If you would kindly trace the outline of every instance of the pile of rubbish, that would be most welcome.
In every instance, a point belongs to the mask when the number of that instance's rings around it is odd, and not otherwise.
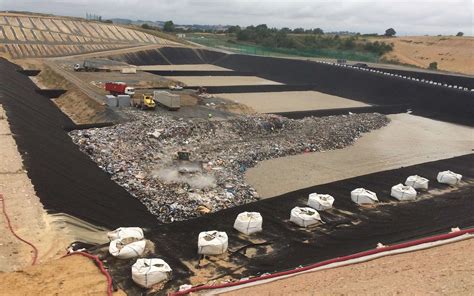
[[[386,116],[377,113],[322,117],[318,118],[310,117],[299,120],[295,120],[273,115],[255,115],[239,116],[224,120],[192,119],[177,119],[167,116],[158,116],[154,113],[126,110],[132,121],[110,127],[71,131],[70,135],[76,144],[97,163],[99,167],[111,175],[112,179],[141,201],[160,221],[165,223],[197,217],[204,214],[258,200],[258,193],[244,179],[245,171],[263,160],[308,152],[322,151],[342,148],[352,144],[362,133],[383,127],[390,121]],[[177,154],[184,151],[190,155],[190,160],[178,159]]]

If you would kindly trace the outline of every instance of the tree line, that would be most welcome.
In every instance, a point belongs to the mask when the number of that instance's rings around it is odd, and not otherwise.
[[[309,50],[320,49],[353,50],[364,52],[369,52],[381,55],[390,51],[393,49],[393,45],[383,42],[378,41],[372,42],[363,39],[360,34],[347,37],[342,37],[338,35],[326,35],[321,28],[305,30],[301,28],[291,30],[288,28],[276,29],[278,28],[269,28],[264,23],[256,26],[249,26],[243,29],[238,26],[229,27],[227,33],[235,35],[238,41],[254,43],[262,46],[269,47]],[[392,29],[387,32],[386,36],[393,36],[396,32]],[[305,34],[300,36],[297,34]]]

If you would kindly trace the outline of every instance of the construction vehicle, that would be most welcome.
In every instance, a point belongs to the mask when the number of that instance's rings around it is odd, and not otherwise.
[[[148,95],[144,94],[136,97],[133,97],[131,101],[131,105],[134,107],[139,108],[143,110],[154,110],[156,106],[156,104],[151,95]]]
[[[115,95],[123,95],[121,94],[129,95],[131,96],[135,94],[135,90],[133,87],[129,87],[123,82],[107,82],[105,85],[105,90],[110,92],[110,94]]]

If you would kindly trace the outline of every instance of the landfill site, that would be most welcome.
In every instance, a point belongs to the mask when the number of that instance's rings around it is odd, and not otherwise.
[[[0,295],[9,295],[273,295],[300,295],[327,294],[440,294],[473,295],[474,239],[474,80],[472,76],[373,67],[363,68],[345,62],[245,55],[165,39],[127,27],[72,18],[0,12],[0,200],[2,204],[0,248]],[[407,281],[418,283],[405,291]]]

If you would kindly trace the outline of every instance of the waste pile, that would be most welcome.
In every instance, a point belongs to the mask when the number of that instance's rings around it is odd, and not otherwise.
[[[245,171],[263,160],[308,152],[321,151],[342,148],[351,144],[363,133],[380,128],[390,122],[387,117],[378,113],[356,114],[316,118],[310,117],[299,120],[293,120],[278,116],[266,114],[238,116],[223,120],[213,120],[196,118],[188,119],[178,119],[168,116],[158,116],[153,112],[142,112],[134,110],[126,110],[132,121],[110,127],[71,131],[70,135],[75,143],[102,169],[111,175],[112,179],[141,201],[162,222],[167,223],[180,220],[184,220],[238,205],[258,200],[258,192],[243,180]],[[182,151],[189,152],[190,160],[177,160],[177,154]]]

